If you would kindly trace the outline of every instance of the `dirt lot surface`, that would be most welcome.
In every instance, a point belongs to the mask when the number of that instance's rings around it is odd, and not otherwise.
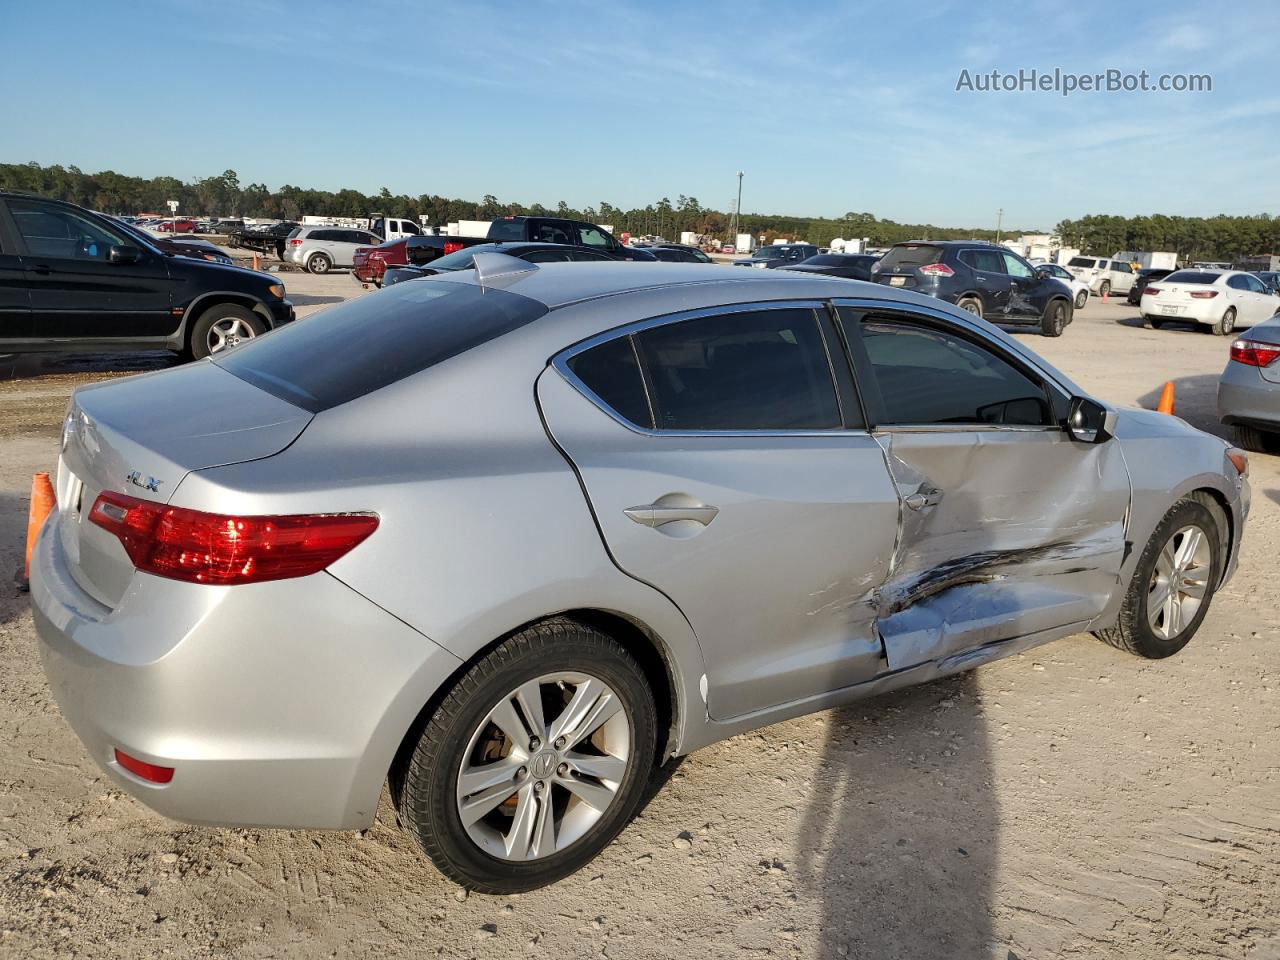
[[[384,801],[375,827],[364,835],[191,828],[163,819],[115,789],[91,761],[49,698],[27,602],[8,578],[20,561],[31,473],[55,466],[61,414],[75,385],[170,364],[167,356],[0,358],[0,722],[0,957],[556,957],[1037,958],[1280,958],[1280,716],[1280,457],[1253,456],[1254,504],[1239,574],[1218,597],[1198,636],[1180,657],[1143,662],[1086,636],[1073,637],[966,675],[775,726],[704,750],[679,763],[637,821],[590,868],[552,888],[518,897],[466,896],[423,861]],[[1179,415],[1215,433],[1214,392],[1227,341],[1187,329],[1143,330],[1132,308],[1093,301],[1058,341],[1023,334],[1028,343],[1108,402],[1153,407],[1163,381],[1175,380]],[[360,291],[350,276],[287,275],[290,294],[305,312]]]

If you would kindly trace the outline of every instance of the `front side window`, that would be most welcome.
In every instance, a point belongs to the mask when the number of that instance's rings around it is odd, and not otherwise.
[[[583,225],[579,229],[579,234],[583,245],[607,248],[611,245],[608,235],[603,231],[595,227]]]
[[[1032,277],[1032,270],[1024,261],[1012,254],[1003,252],[1002,256],[1007,273],[1012,276],[1017,277]]]
[[[30,254],[37,257],[98,261],[106,261],[112,245],[128,245],[123,235],[113,232],[71,209],[52,204],[13,198],[9,200],[10,212]]]
[[[635,335],[638,351],[647,371],[656,428],[675,430],[807,430],[840,428],[841,420],[828,358],[814,310],[790,308],[689,319],[643,330]]]
[[[886,425],[1050,425],[1052,420],[1044,386],[995,353],[948,331],[903,319],[873,314],[863,319],[860,332],[881,402],[880,423]]]

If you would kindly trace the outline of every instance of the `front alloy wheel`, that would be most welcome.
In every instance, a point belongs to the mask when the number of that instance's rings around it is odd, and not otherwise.
[[[1149,623],[1156,636],[1165,641],[1173,640],[1194,620],[1206,596],[1213,571],[1213,552],[1209,539],[1198,526],[1185,526],[1172,535],[1158,555],[1148,590],[1146,606]]]
[[[242,318],[235,316],[230,316],[215,321],[209,329],[208,336],[208,353],[213,354],[238,345],[243,341],[254,338],[256,333],[252,326]]]

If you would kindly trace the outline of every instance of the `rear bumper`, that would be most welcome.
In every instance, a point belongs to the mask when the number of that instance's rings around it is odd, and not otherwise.
[[[1271,430],[1280,430],[1280,383],[1272,383],[1262,378],[1259,368],[1237,363],[1229,363],[1219,382],[1217,402],[1219,416],[1224,424],[1244,424]]]
[[[378,260],[370,261],[366,261],[353,267],[352,273],[357,280],[364,283],[376,282],[382,278],[385,273],[387,265],[384,261]]]
[[[71,580],[57,531],[62,516],[56,510],[39,538],[32,562],[31,599],[43,662],[54,699],[91,756],[120,787],[167,817],[196,824],[304,828],[363,828],[372,822],[380,791],[396,749],[428,697],[455,670],[459,660],[326,573],[298,579],[227,588],[185,584],[136,573],[122,602],[113,611],[95,601]],[[114,762],[115,748],[144,761],[175,769],[171,782],[160,786],[140,779]]]

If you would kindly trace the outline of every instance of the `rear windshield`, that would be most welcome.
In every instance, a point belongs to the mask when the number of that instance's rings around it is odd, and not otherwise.
[[[1094,267],[1096,264],[1096,259],[1085,257],[1073,257],[1068,262],[1068,266],[1083,267]]]
[[[1204,284],[1214,284],[1221,275],[1217,273],[1184,270],[1175,272],[1163,278],[1164,282],[1177,283]]]
[[[502,241],[525,240],[525,221],[498,219],[491,224],[487,236],[489,240]]]
[[[879,261],[880,271],[886,271],[898,268],[914,269],[926,265],[938,262],[942,255],[942,248],[936,246],[915,244],[917,245],[894,245]]]
[[[857,264],[858,258],[852,256],[836,255],[815,255],[803,261],[804,264],[814,266],[840,266],[853,264]]]
[[[515,294],[470,284],[428,281],[396,284],[376,294],[362,297],[293,323],[214,357],[215,363],[232,374],[285,401],[312,412],[320,412],[372,392],[524,326],[548,312],[545,305]]]
[[[476,253],[491,252],[505,252],[505,248],[495,244],[481,244],[438,257],[429,263],[431,268],[441,270],[463,270],[472,268],[474,264],[474,257]]]

